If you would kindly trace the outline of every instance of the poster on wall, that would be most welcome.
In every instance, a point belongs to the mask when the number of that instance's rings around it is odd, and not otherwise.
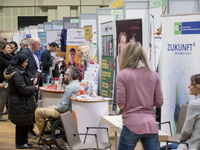
[[[47,39],[46,32],[38,32],[38,37],[41,41],[41,45],[44,47],[47,46]]]
[[[83,44],[85,44],[89,46],[91,50],[93,56],[95,56],[94,53],[96,54],[96,49],[95,45],[96,45],[95,41],[96,37],[96,30],[93,29],[93,35],[92,40],[91,38],[88,42],[85,38],[85,35],[84,28],[80,28],[82,29],[68,29],[67,32],[67,41],[66,58],[66,64],[70,64],[75,62],[78,63],[79,63],[80,59],[81,58],[77,56],[77,51],[79,46]],[[75,53],[73,57],[71,56],[70,55],[70,51],[73,47],[75,49]]]
[[[84,44],[85,44],[85,38],[84,29],[68,29],[67,32],[67,43],[66,58],[66,64],[74,64],[74,62],[79,63],[80,59],[77,54],[77,52],[79,45]],[[73,48],[75,51],[73,56],[70,55],[70,50]]]
[[[102,92],[101,90],[103,97],[108,97],[112,98],[113,96],[113,89],[114,65],[114,58],[113,41],[113,22],[111,21],[110,22],[102,23],[101,26],[102,50]]]
[[[56,42],[58,45],[60,49],[61,45],[60,42],[61,30],[48,30],[50,31],[46,31],[47,43],[48,47],[51,42]]]
[[[199,43],[200,35],[200,15],[186,15],[184,16],[171,16],[163,17],[163,33],[162,50],[159,65],[159,72],[161,80],[162,90],[163,88],[164,103],[161,109],[161,121],[170,121],[173,126],[173,130],[175,133],[177,126],[177,122],[180,109],[183,104],[187,104],[194,99],[194,96],[190,95],[188,87],[190,84],[190,77],[195,74],[200,73],[200,68],[199,66],[200,62],[199,58],[200,54],[200,41]],[[162,130],[168,132],[167,128]]]
[[[119,57],[121,53],[123,46],[127,43],[133,41],[137,41],[141,43],[142,46],[142,19],[133,19],[131,20],[122,20],[116,21],[117,38],[117,49],[116,53],[117,59],[116,63],[116,68],[119,69],[118,65],[120,60],[119,61]],[[117,72],[119,71],[118,69]]]

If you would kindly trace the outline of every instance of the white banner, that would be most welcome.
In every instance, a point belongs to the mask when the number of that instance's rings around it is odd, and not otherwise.
[[[199,43],[200,35],[200,15],[172,16],[162,17],[163,31],[162,50],[160,59],[159,70],[164,99],[164,104],[161,110],[161,121],[171,121],[173,128],[174,133],[176,130],[178,115],[182,104],[187,104],[190,100],[194,99],[194,96],[189,95],[189,91],[188,87],[190,83],[190,77],[195,74],[200,73],[200,66],[199,68],[200,60],[199,58],[200,54],[200,41]],[[169,131],[168,127],[162,128],[165,132]]]

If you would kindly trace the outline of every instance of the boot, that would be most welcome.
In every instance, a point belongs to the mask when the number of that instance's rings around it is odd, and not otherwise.
[[[8,113],[8,109],[6,109],[6,110],[3,114],[3,115],[7,115]]]

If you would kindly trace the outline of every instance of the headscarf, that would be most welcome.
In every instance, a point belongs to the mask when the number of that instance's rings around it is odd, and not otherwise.
[[[22,67],[23,68],[22,64],[27,60],[28,60],[28,58],[26,54],[22,53],[17,53],[19,54],[14,55],[11,60],[11,62],[10,60],[11,65],[16,66],[16,65],[20,67],[21,68]]]

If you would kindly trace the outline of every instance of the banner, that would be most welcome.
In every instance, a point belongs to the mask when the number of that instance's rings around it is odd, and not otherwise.
[[[91,39],[93,36],[92,26],[84,26],[85,35],[85,39],[88,41],[91,40]]]
[[[79,45],[84,44],[85,44],[85,40],[84,29],[68,29],[67,32],[67,43],[66,58],[66,64],[69,63],[69,52],[71,48],[74,48],[75,50],[75,62],[78,63],[79,63],[80,59],[77,55],[77,52]]]
[[[101,26],[102,50],[102,86],[102,94],[104,97],[108,97],[112,98],[113,96],[113,88],[114,70],[114,57],[113,40],[113,23],[112,21],[110,22],[102,23]]]
[[[67,32],[67,42],[66,59],[66,64],[69,63],[69,52],[71,48],[74,48],[75,50],[75,62],[78,63],[79,63],[80,59],[76,54],[79,46],[83,44],[87,44],[90,48],[93,56],[95,56],[97,50],[96,47],[96,30],[93,29],[93,38],[88,41],[85,38],[85,33],[83,28],[81,29],[68,29]]]
[[[117,59],[117,69],[119,69],[118,65],[119,63],[119,57],[121,53],[123,46],[127,43],[131,41],[139,41],[141,44],[142,46],[142,19],[135,19],[131,20],[124,20],[116,21],[117,37],[117,49],[116,53]],[[118,70],[117,71],[118,73]]]
[[[41,41],[41,45],[45,47],[46,45],[47,47],[47,39],[46,32],[38,32],[38,37]]]
[[[173,127],[173,131],[176,132],[177,123],[179,112],[182,104],[187,104],[190,100],[194,99],[194,96],[189,95],[189,91],[188,87],[190,84],[190,77],[195,74],[200,73],[200,68],[199,66],[200,62],[199,58],[200,54],[200,41],[199,43],[200,35],[200,15],[171,16],[163,17],[163,34],[162,49],[159,66],[159,73],[161,78],[161,82],[163,93],[164,99],[164,103],[161,109],[161,122],[170,120]],[[168,133],[168,129],[162,128],[163,129]]]

